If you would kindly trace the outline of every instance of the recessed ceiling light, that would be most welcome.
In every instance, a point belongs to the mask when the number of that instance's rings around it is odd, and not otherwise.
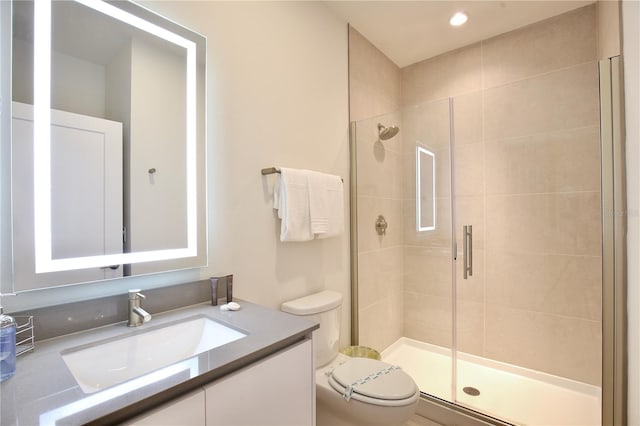
[[[456,12],[450,19],[449,23],[453,26],[460,26],[467,22],[468,18],[467,14],[464,12]]]

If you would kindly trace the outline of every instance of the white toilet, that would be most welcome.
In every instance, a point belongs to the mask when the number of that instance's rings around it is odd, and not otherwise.
[[[416,410],[420,394],[419,390],[410,376],[398,368],[381,361],[364,358],[351,358],[338,353],[340,330],[340,313],[343,295],[334,291],[323,291],[302,298],[283,303],[280,309],[291,314],[305,316],[319,323],[321,327],[314,332],[314,343],[316,362],[316,406],[318,426],[359,425],[401,425],[407,421]]]

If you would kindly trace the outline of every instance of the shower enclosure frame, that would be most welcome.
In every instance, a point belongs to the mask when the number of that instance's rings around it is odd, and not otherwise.
[[[626,280],[626,204],[624,140],[624,93],[621,57],[617,56],[599,61],[600,103],[601,189],[602,235],[602,346],[601,419],[602,425],[616,424],[626,424],[627,414],[627,403]],[[350,174],[351,310],[351,345],[359,345],[358,284],[358,225],[356,127],[353,121],[350,126]],[[509,424],[490,416],[422,392],[420,405],[429,411],[421,413],[446,424],[451,421],[464,421],[466,425],[474,421],[480,424],[508,425]],[[453,349],[455,363],[455,318],[454,314]],[[457,386],[453,376],[452,387]],[[455,292],[455,277],[452,291]]]

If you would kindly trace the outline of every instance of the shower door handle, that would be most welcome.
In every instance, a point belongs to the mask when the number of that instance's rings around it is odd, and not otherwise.
[[[464,225],[463,228],[463,278],[468,280],[468,277],[473,275],[473,254],[472,231],[472,225]]]

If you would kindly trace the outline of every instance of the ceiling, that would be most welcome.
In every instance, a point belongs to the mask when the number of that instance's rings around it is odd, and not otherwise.
[[[385,1],[326,1],[327,6],[350,24],[395,63],[401,68],[420,61],[512,30],[592,3],[593,0],[570,1],[558,0],[518,0],[496,1],[486,0],[466,1],[444,0],[420,0],[416,1],[389,0]],[[451,27],[448,22],[450,17],[457,11],[466,11],[469,17],[468,23],[460,27]]]

